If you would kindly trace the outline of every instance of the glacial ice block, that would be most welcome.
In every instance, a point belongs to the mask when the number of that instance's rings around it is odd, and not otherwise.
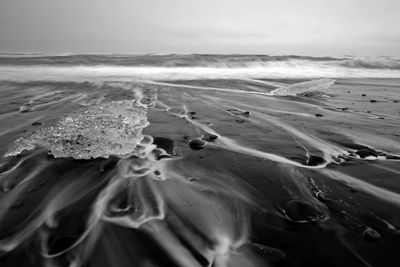
[[[290,96],[303,95],[310,94],[323,91],[327,89],[333,85],[335,81],[334,79],[317,79],[315,80],[298,83],[291,85],[280,87],[271,91],[272,96],[273,95],[282,96]]]
[[[81,110],[63,116],[54,127],[43,128],[31,134],[30,136],[17,139],[12,145],[5,156],[12,156],[17,155],[24,150],[30,150],[38,146],[46,148],[55,157],[72,157],[76,159],[106,158],[112,155],[124,156],[132,154],[136,147],[143,137],[141,130],[148,125],[146,108],[136,105],[135,100],[124,100],[122,101],[115,101],[93,105]]]

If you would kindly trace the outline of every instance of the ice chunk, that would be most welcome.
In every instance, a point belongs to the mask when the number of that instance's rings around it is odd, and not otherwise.
[[[18,154],[25,150],[31,150],[37,146],[46,147],[54,157],[72,157],[78,159],[86,159],[102,157],[106,158],[110,155],[117,155],[122,156],[131,154],[143,137],[141,130],[148,125],[146,108],[135,104],[135,100],[123,100],[93,105],[82,110],[68,114],[60,119],[56,126],[41,129],[24,138],[17,139],[4,156],[13,156]]]
[[[333,79],[315,79],[317,80],[308,81],[282,87],[280,87],[272,91],[271,92],[272,95],[283,96],[288,96],[303,95],[310,94],[323,91],[327,89],[334,84],[335,80]]]

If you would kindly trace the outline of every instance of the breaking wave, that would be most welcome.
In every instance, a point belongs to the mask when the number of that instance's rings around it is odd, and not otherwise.
[[[299,78],[400,78],[400,60],[385,57],[373,58],[360,58],[352,57],[340,58],[322,57],[318,58],[298,56],[268,56],[234,55],[108,55],[69,55],[47,56],[42,55],[18,57],[14,55],[8,57],[3,54],[0,58],[0,80],[26,81],[39,80],[62,81],[106,80],[113,79],[140,80],[175,80],[256,78],[260,79]]]

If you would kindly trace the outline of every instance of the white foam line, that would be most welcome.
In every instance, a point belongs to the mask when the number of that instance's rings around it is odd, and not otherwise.
[[[243,80],[247,80],[247,81],[261,84],[269,86],[280,87],[289,85],[289,84],[278,82],[268,81],[256,79],[248,78],[247,79],[243,79]]]
[[[220,144],[221,148],[226,148],[232,151],[253,156],[277,162],[296,166],[304,168],[317,169],[326,167],[327,163],[321,165],[315,166],[306,166],[298,162],[290,160],[284,157],[270,153],[265,152],[261,151],[251,148],[243,146],[239,144],[234,140],[223,136],[222,136],[217,140],[216,144]]]
[[[400,175],[400,171],[398,171],[388,167],[379,165],[375,165],[375,167],[391,172],[396,174]]]
[[[331,170],[326,169],[321,171],[324,174],[333,179],[344,182],[348,185],[361,191],[365,192],[374,196],[378,198],[394,204],[400,207],[400,194],[376,186],[361,180],[346,174]]]
[[[201,90],[214,91],[244,94],[254,94],[259,95],[272,96],[272,94],[268,93],[261,92],[255,91],[247,91],[243,90],[229,89],[214,87],[194,86],[192,85],[178,84],[171,83],[165,82],[147,81],[144,83],[166,86],[171,87],[184,88]]]
[[[248,119],[257,125],[261,121],[264,121],[266,123],[272,123],[278,127],[279,127],[296,137],[306,142],[315,148],[323,151],[326,161],[332,161],[331,154],[337,156],[341,154],[345,154],[346,152],[345,150],[333,145],[326,142],[314,136],[308,135],[291,126],[286,124],[271,117],[265,114],[261,114],[257,112],[253,112],[252,109],[253,115],[250,117],[257,117],[260,121],[257,121],[252,118]],[[233,107],[231,107],[237,109],[239,108]]]

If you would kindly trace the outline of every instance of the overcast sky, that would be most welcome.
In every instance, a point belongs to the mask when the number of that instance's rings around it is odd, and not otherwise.
[[[383,55],[400,56],[400,0],[214,0],[34,0],[0,0],[0,52],[40,52],[115,53],[250,53],[275,54],[340,55]]]

